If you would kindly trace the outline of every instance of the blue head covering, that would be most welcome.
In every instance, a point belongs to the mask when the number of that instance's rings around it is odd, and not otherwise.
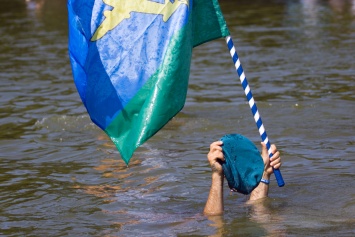
[[[259,151],[255,145],[247,138],[239,134],[229,134],[224,136],[219,140],[223,141],[223,152],[225,160],[222,164],[224,174],[228,182],[228,186],[233,190],[245,194],[251,193],[254,188],[258,186],[262,177],[264,169],[264,163]]]

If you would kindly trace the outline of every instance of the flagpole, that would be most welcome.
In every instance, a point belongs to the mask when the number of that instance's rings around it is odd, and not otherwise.
[[[227,36],[225,39],[237,72],[239,76],[240,81],[243,88],[255,121],[261,137],[262,143],[263,141],[268,150],[269,158],[271,158],[273,154],[272,155],[271,149],[271,145],[264,127],[259,113],[250,88],[248,84],[247,79],[245,75],[237,53],[234,46],[231,36]],[[285,184],[280,171],[279,169],[273,169],[279,188],[280,187],[284,186]]]

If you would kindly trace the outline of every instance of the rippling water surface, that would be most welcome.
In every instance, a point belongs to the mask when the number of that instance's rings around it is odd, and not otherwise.
[[[128,168],[115,148],[103,132],[91,123],[76,91],[72,78],[67,52],[67,23],[66,0],[40,0],[36,1],[2,0],[0,12],[0,151],[0,236],[319,236],[355,236],[355,147],[355,128],[353,124],[355,113],[355,1],[348,0],[238,1],[224,0],[220,2],[271,142],[276,144],[281,152],[283,161],[282,172],[287,186],[280,189],[272,179],[269,199],[257,205],[245,205],[247,197],[225,191],[225,213],[223,217],[206,218],[202,212],[208,194],[211,174],[206,157],[210,143],[229,133],[242,133],[258,144],[260,138],[223,38],[194,49],[188,95],[185,108],[159,132],[135,152]]]

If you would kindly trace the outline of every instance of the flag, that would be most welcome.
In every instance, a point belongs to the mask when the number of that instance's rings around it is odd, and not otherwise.
[[[183,108],[187,94],[192,48],[208,41],[229,35],[228,30],[217,0],[67,0],[69,24],[69,55],[75,84],[81,99],[92,121],[106,133],[116,146],[123,160],[128,164],[135,150],[156,133],[173,117]]]

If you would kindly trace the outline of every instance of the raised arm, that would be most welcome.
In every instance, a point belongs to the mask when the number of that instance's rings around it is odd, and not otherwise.
[[[219,162],[224,161],[223,151],[221,147],[223,143],[222,141],[215,141],[210,146],[210,150],[207,156],[210,165],[212,170],[212,181],[209,194],[204,210],[204,214],[209,215],[221,215],[224,209],[223,196],[223,186],[224,176],[222,166]]]
[[[281,160],[279,152],[274,144],[271,145],[271,150],[273,154],[274,155],[270,158],[269,158],[267,149],[265,144],[261,142],[262,148],[262,156],[264,163],[264,170],[263,174],[262,179],[269,180],[270,180],[270,177],[273,172],[273,168],[278,169],[276,168],[280,168],[281,164]],[[252,201],[263,198],[268,197],[269,185],[263,182],[260,182],[258,186],[254,189],[250,195],[250,196],[249,200]]]

